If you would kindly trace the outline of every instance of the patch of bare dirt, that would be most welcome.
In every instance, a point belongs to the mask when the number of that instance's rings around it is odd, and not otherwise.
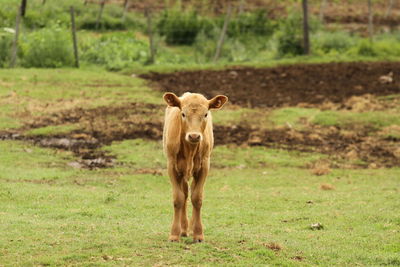
[[[155,88],[164,91],[170,91],[179,94],[189,91],[202,93],[209,98],[217,94],[224,94],[228,96],[231,103],[246,107],[277,107],[303,105],[321,105],[328,103],[335,105],[342,105],[346,108],[362,110],[377,105],[372,99],[376,96],[382,96],[400,93],[400,62],[359,62],[357,63],[341,63],[319,64],[292,65],[269,68],[256,68],[240,67],[217,71],[189,71],[163,74],[155,73],[140,75],[144,78],[150,80]],[[391,79],[382,79],[390,75]]]
[[[389,105],[375,97],[400,93],[400,63],[384,63],[340,63],[286,66],[266,69],[244,68],[236,68],[218,71],[196,71],[167,74],[151,74],[142,76],[158,83],[157,87],[180,94],[186,91],[194,91],[202,93],[209,97],[223,93],[229,96],[231,102],[237,105],[255,107],[310,106],[329,109],[345,109],[357,112],[387,109]],[[161,140],[164,105],[137,103],[128,103],[123,105],[107,106],[88,109],[76,108],[55,112],[45,116],[29,118],[21,129],[0,133],[0,139],[28,140],[40,146],[73,151],[78,157],[77,161],[70,163],[71,168],[88,168],[113,167],[116,157],[98,149],[114,141],[138,138]],[[296,130],[290,127],[284,127],[273,129],[265,129],[260,125],[249,125],[242,123],[236,125],[214,125],[215,145],[232,144],[243,146],[262,146],[273,148],[323,153],[329,155],[329,164],[322,162],[313,164],[309,169],[316,175],[323,175],[329,172],[332,167],[351,167],[374,168],[400,166],[400,148],[398,136],[399,129],[394,126],[387,127],[376,134],[371,135],[371,129],[360,127],[345,129],[337,127],[325,127],[308,124],[301,130]],[[73,124],[78,124],[80,128],[67,133],[42,136],[34,136],[25,134],[27,130],[53,125]]]
[[[378,136],[370,136],[368,131],[343,131],[339,128],[333,127],[324,127],[312,125],[301,131],[288,128],[271,129],[265,130],[244,125],[236,125],[230,126],[214,125],[215,145],[232,144],[250,146],[262,146],[280,149],[296,150],[306,152],[317,152],[330,155],[330,163],[316,163],[312,168],[316,175],[322,175],[330,171],[330,168],[339,167],[357,167],[366,168],[373,164],[374,168],[400,166],[400,159],[399,142],[389,138],[382,139]],[[79,118],[82,128],[63,135],[53,136],[26,136],[22,133],[4,133],[0,135],[1,139],[14,139],[29,140],[38,145],[73,151],[79,158],[78,162],[72,163],[71,167],[86,168],[112,167],[114,162],[114,157],[97,148],[117,140],[140,138],[155,140],[162,140],[162,115],[157,115],[157,120],[130,120],[128,114],[135,118],[134,112],[144,113],[140,109],[136,109],[136,105],[132,105],[130,110],[129,105],[124,108],[116,107],[109,108],[105,107],[85,110],[80,109],[39,118],[34,126],[44,126],[58,124],[62,122],[70,122],[72,118]],[[152,108],[149,114],[158,110],[163,110],[162,106],[148,106]],[[108,115],[111,110],[115,119],[111,119]]]

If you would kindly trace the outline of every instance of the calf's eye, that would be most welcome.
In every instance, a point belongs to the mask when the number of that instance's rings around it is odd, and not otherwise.
[[[204,117],[207,118],[208,114],[207,112]]]
[[[182,112],[182,117],[185,118],[185,114],[183,113]]]

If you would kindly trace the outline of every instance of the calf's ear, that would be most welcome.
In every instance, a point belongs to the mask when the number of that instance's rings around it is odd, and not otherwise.
[[[218,109],[222,107],[228,100],[228,97],[227,97],[223,95],[218,95],[216,96],[210,100],[209,101],[209,109]]]
[[[172,107],[176,107],[181,108],[181,103],[179,98],[173,93],[168,92],[164,94],[163,98],[168,105]]]

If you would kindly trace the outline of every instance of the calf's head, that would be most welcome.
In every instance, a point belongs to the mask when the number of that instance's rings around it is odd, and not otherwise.
[[[210,116],[209,117],[210,109],[219,109],[227,102],[228,98],[223,95],[218,95],[208,101],[203,95],[194,93],[184,93],[181,97],[177,97],[174,93],[165,93],[163,97],[165,101],[168,105],[172,107],[176,107],[180,109],[180,114],[182,129],[185,137],[185,141],[194,144],[199,143],[203,138],[203,134]]]

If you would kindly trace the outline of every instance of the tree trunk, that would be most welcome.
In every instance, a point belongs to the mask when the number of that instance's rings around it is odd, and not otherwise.
[[[303,40],[304,54],[308,55],[309,53],[310,55],[310,51],[309,32],[308,13],[308,0],[302,0],[303,12]]]

